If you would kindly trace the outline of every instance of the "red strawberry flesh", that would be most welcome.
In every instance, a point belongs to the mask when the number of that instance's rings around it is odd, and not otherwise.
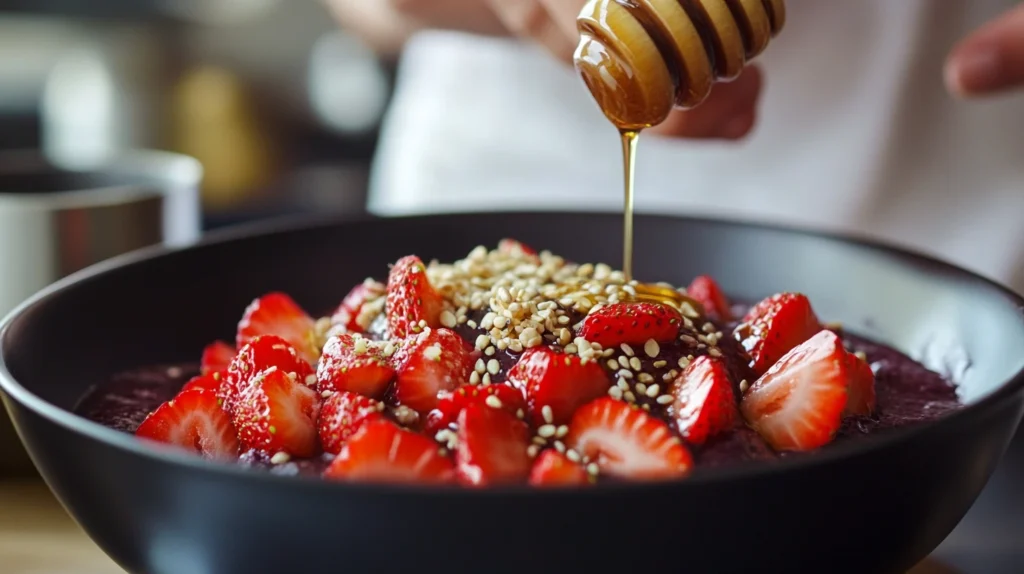
[[[174,399],[164,403],[146,418],[136,431],[136,436],[174,445],[187,449],[207,458],[227,460],[237,457],[239,452],[239,442],[236,435],[236,430],[230,418],[220,407],[220,402],[214,393],[200,388],[197,388],[179,393]]]
[[[580,406],[607,393],[611,383],[604,369],[594,360],[583,361],[579,356],[559,352],[547,347],[535,347],[524,352],[519,361],[509,372],[508,382],[525,391],[532,423],[537,426],[548,424],[560,425],[568,422]],[[550,411],[547,417],[545,407]]]
[[[590,476],[580,464],[570,461],[567,456],[555,450],[549,449],[540,454],[533,465],[529,479],[529,484],[536,487],[569,486],[578,486],[589,485],[592,481]]]
[[[459,480],[464,485],[477,487],[490,485],[522,483],[528,479],[532,462],[528,454],[529,440],[529,430],[526,424],[503,410],[473,404],[463,409],[458,418],[458,429],[457,472]]]
[[[394,400],[424,415],[437,406],[439,392],[453,390],[467,383],[474,364],[474,358],[464,340],[450,329],[441,328],[425,331],[404,341],[394,357],[397,375],[394,390]]]
[[[240,440],[246,445],[271,454],[282,452],[295,457],[309,457],[317,452],[317,420],[320,403],[319,393],[280,370],[272,368],[255,375],[248,387],[240,395],[233,418]]]
[[[430,283],[426,273],[426,267],[417,256],[407,256],[395,263],[390,272],[387,285],[386,310],[389,330],[391,337],[400,339],[420,332],[426,327],[436,328],[440,326],[440,316],[444,309],[444,300]]]
[[[602,473],[638,481],[677,478],[687,475],[693,465],[691,454],[678,437],[673,434],[666,423],[627,403],[609,398],[601,398],[581,407],[574,415],[564,443],[581,455],[595,462]]]
[[[324,473],[324,478],[345,481],[392,483],[439,484],[454,482],[454,466],[449,458],[440,454],[438,445],[431,439],[400,428],[392,423],[380,420],[367,423],[348,440],[341,452]]]
[[[286,294],[273,292],[253,301],[246,309],[238,325],[236,344],[240,348],[256,337],[262,335],[275,335],[289,342],[308,363],[315,363],[319,355],[314,339],[315,322],[297,303]]]
[[[674,399],[671,410],[678,430],[683,438],[691,444],[703,444],[709,439],[732,428],[738,422],[738,411],[732,383],[729,378],[727,368],[720,360],[705,355],[694,360],[677,378],[673,384],[672,391]]]
[[[202,355],[200,373],[205,374],[221,371],[226,371],[236,353],[236,348],[228,343],[217,340],[205,347]]]
[[[358,394],[346,392],[337,392],[324,400],[320,410],[318,422],[318,430],[321,446],[324,451],[335,455],[339,454],[347,440],[367,423],[385,418],[382,412],[383,403]]]
[[[469,385],[463,386],[453,391],[443,391],[439,393],[437,405],[427,416],[424,429],[427,434],[432,435],[441,430],[454,426],[462,410],[472,404],[499,408],[512,415],[517,416],[526,412],[526,402],[521,392],[508,384],[498,383],[487,385]]]
[[[706,313],[712,317],[721,321],[728,322],[732,320],[731,306],[726,296],[716,281],[711,276],[703,275],[695,278],[687,289],[688,295],[702,304]]]
[[[347,334],[343,334],[329,339],[325,345],[317,369],[318,389],[323,390],[348,391],[374,398],[382,398],[396,373],[385,356],[381,345],[364,338]]]
[[[307,385],[315,384],[316,380],[312,368],[291,344],[283,338],[273,335],[256,336],[241,348],[230,364],[217,395],[222,399],[225,410],[233,414],[240,396],[248,387],[253,377],[266,370],[273,367],[287,374],[294,374],[296,380]]]
[[[750,366],[756,374],[761,375],[791,349],[802,343],[821,330],[821,325],[806,296],[794,293],[783,293],[766,298],[753,307],[743,319],[743,323],[735,328],[734,335],[751,358]]]
[[[843,413],[846,407],[850,377],[848,357],[840,339],[831,331],[823,330],[787,353],[747,390],[742,399],[740,409],[747,422],[777,451],[805,451],[821,447],[831,442],[840,427]]]
[[[604,348],[610,348],[622,344],[641,345],[650,339],[661,342],[670,341],[678,336],[681,323],[681,317],[678,311],[667,306],[655,303],[641,302],[637,303],[621,303],[609,304],[587,315],[578,335],[591,343],[598,343]]]

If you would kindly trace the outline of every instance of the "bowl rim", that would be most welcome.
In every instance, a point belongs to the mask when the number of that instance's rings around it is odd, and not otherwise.
[[[702,470],[684,478],[643,482],[618,482],[585,489],[566,487],[539,489],[524,485],[497,486],[479,489],[434,485],[342,482],[327,480],[318,476],[286,475],[248,468],[231,462],[210,461],[169,445],[144,440],[111,428],[49,403],[23,386],[12,376],[0,351],[0,391],[23,408],[71,432],[116,449],[149,459],[152,463],[181,466],[216,479],[252,481],[270,487],[321,489],[329,492],[376,496],[410,495],[499,497],[518,496],[598,496],[625,491],[697,488],[709,483],[739,482],[819,467],[909,442],[922,434],[952,429],[957,422],[970,419],[1024,390],[1024,366],[984,397],[934,421],[888,431],[884,434],[823,449],[809,454],[764,463]],[[434,214],[416,214],[382,217],[371,214],[346,215],[290,216],[243,224],[206,234],[202,239],[187,246],[150,246],[97,263],[57,281],[28,298],[0,320],[0,350],[9,337],[12,324],[34,306],[71,289],[79,283],[98,279],[109,272],[187,251],[236,242],[259,236],[293,233],[355,223],[392,220],[424,220],[454,217],[494,216],[496,212],[455,212]],[[893,243],[845,231],[827,231],[790,224],[750,221],[734,218],[637,213],[638,219],[699,223],[752,228],[764,231],[800,235],[851,245],[893,255],[951,273],[992,288],[1014,306],[1020,321],[1024,324],[1024,298],[1002,284],[951,263]],[[610,216],[616,211],[557,211],[507,210],[500,213],[519,217],[542,216]]]

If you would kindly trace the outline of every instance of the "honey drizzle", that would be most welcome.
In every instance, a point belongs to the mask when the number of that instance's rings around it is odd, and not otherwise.
[[[636,151],[640,130],[621,130],[621,136],[623,155],[624,180],[624,214],[623,237],[623,264],[622,271],[627,282],[632,281],[633,255],[633,228],[634,206],[634,192]]]

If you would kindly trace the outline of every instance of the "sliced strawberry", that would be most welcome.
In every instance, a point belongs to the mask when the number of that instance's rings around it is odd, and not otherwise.
[[[293,378],[279,369],[271,368],[256,375],[245,390],[240,395],[233,418],[240,439],[244,444],[268,453],[283,452],[296,457],[309,457],[317,452],[317,420],[320,400],[320,396],[315,390]]]
[[[183,392],[194,389],[200,389],[212,392],[216,394],[219,390],[223,382],[225,375],[221,372],[213,372],[194,377],[185,384],[179,392]]]
[[[382,398],[390,383],[395,378],[395,371],[388,362],[381,347],[368,339],[347,334],[343,334],[329,339],[325,345],[317,370],[317,378],[320,390],[348,391],[374,398]]]
[[[368,302],[374,301],[386,295],[386,289],[384,285],[372,279],[367,279],[362,283],[353,288],[332,315],[331,324],[343,326],[347,333],[365,333],[369,325],[368,318],[360,315],[363,308]]]
[[[610,348],[624,343],[632,345],[641,345],[650,339],[661,342],[673,340],[678,336],[681,322],[681,317],[679,312],[665,305],[654,303],[641,302],[637,303],[617,303],[608,305],[590,313],[583,322],[579,335],[591,343],[598,343],[604,348]]]
[[[782,293],[764,299],[751,309],[743,319],[743,323],[736,327],[734,334],[751,358],[750,367],[760,376],[785,354],[817,333],[822,328],[806,296],[795,293]]]
[[[500,241],[498,245],[498,251],[503,254],[515,257],[524,258],[534,261],[539,259],[537,251],[517,240],[509,238],[505,238]]]
[[[467,383],[474,366],[474,356],[462,338],[449,329],[440,328],[425,331],[404,341],[395,358],[397,378],[393,393],[396,402],[424,414],[437,406],[439,392],[453,390]]]
[[[368,422],[350,438],[323,476],[332,480],[398,483],[444,484],[454,482],[454,466],[450,458],[440,454],[438,445],[431,439],[403,429],[388,421],[378,420]]]
[[[249,385],[251,379],[260,373],[272,367],[289,374],[293,373],[297,381],[310,385],[316,383],[312,367],[301,357],[296,349],[283,338],[273,335],[256,336],[241,348],[230,364],[218,392],[218,396],[222,399],[226,412],[233,413],[240,396]]]
[[[508,377],[509,382],[525,392],[531,418],[535,425],[553,424],[560,425],[568,422],[578,407],[607,393],[611,383],[604,369],[596,362],[591,360],[584,363],[578,355],[561,353],[548,347],[540,346],[525,351],[518,362],[510,371]],[[550,407],[550,421],[545,416],[545,407]]]
[[[257,336],[264,335],[275,335],[289,342],[308,363],[315,363],[319,355],[319,351],[315,342],[314,321],[295,301],[285,294],[276,292],[267,294],[253,301],[246,309],[238,325],[236,344],[240,348]]]
[[[321,445],[324,451],[333,454],[339,454],[346,441],[365,424],[377,420],[385,420],[382,412],[383,403],[358,394],[347,392],[336,392],[324,401],[320,410],[318,422],[318,428]]]
[[[730,303],[716,281],[708,275],[703,275],[695,278],[687,289],[687,294],[702,304],[706,313],[712,317],[727,322],[732,320],[732,315]]]
[[[501,409],[513,415],[517,415],[526,412],[527,407],[525,399],[521,391],[507,384],[500,383],[487,385],[469,385],[463,386],[453,391],[443,391],[439,393],[437,405],[427,416],[424,431],[431,435],[443,429],[449,428],[456,423],[459,415],[463,409],[472,404],[483,405]]]
[[[591,477],[582,466],[569,460],[566,455],[550,449],[543,452],[536,460],[531,470],[529,482],[532,486],[563,486],[588,485],[592,483]]]
[[[781,451],[798,451],[814,449],[829,444],[840,427],[843,412],[846,407],[850,380],[848,357],[840,339],[831,331],[823,330],[787,353],[749,388],[741,400],[740,409],[747,422],[774,448]]]
[[[725,364],[719,360],[705,355],[694,360],[674,381],[671,391],[674,398],[670,410],[680,435],[691,444],[703,444],[707,439],[732,428],[738,420],[738,413],[732,384]]]
[[[223,411],[215,394],[200,388],[180,392],[174,399],[164,403],[146,418],[136,431],[136,436],[176,445],[195,452],[207,458],[227,460],[237,457],[239,452],[239,443],[234,425],[228,415]]]
[[[473,404],[463,409],[458,419],[458,448],[456,457],[458,478],[463,485],[482,486],[526,482],[530,472],[532,461],[528,454],[529,430],[526,424],[503,410]]]
[[[201,374],[207,374],[219,371],[226,371],[229,365],[236,353],[235,347],[226,342],[218,340],[211,343],[204,348],[201,360]]]
[[[390,272],[387,285],[386,309],[389,332],[392,338],[403,338],[421,332],[424,327],[436,328],[440,326],[440,316],[444,309],[444,300],[429,282],[424,264],[417,256],[407,256],[395,263]]]
[[[584,405],[574,414],[565,442],[567,446],[596,463],[602,472],[615,476],[638,480],[651,480],[681,477],[689,473],[693,465],[691,454],[678,437],[673,434],[666,423],[625,402],[605,397]]]
[[[867,416],[873,413],[876,406],[875,377],[869,364],[852,353],[848,353],[847,357],[850,376],[848,391],[848,399],[844,412],[844,416]]]

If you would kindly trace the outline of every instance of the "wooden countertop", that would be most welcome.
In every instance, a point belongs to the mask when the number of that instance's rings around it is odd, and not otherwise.
[[[66,513],[43,483],[35,480],[0,481],[0,562],[3,566],[3,574],[126,574],[94,544]],[[908,574],[964,574],[934,561],[927,561]]]

